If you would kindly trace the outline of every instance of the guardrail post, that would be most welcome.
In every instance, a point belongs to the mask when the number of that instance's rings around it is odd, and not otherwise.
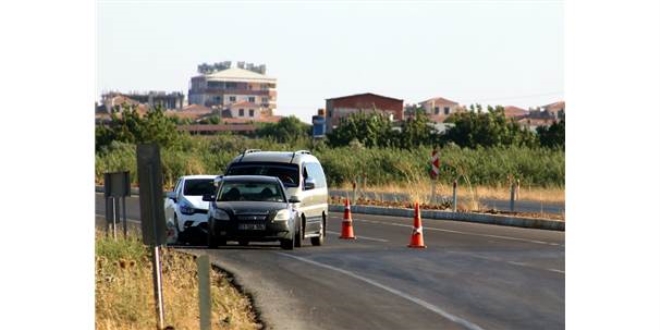
[[[357,182],[355,178],[354,178],[352,183],[353,191],[352,197],[353,205],[354,206],[355,204],[357,192]]]
[[[452,208],[453,212],[456,212],[457,210],[457,182],[455,179],[453,182],[453,197]]]
[[[511,190],[510,207],[510,211],[513,212],[514,212],[514,203],[515,199],[516,187],[515,183],[512,183],[511,186]]]

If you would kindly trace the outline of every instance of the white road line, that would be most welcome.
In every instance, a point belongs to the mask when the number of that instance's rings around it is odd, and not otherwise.
[[[361,240],[368,240],[382,242],[389,242],[389,241],[385,239],[369,237],[360,235],[356,235],[356,239]],[[342,233],[337,232],[329,231],[326,230],[327,233],[336,234],[336,235],[340,235]]]
[[[559,273],[565,274],[565,271],[554,269],[546,269],[546,270]]]
[[[560,273],[564,274],[565,272],[561,270],[553,269],[549,269],[537,267],[527,263],[518,262],[514,261],[507,261],[503,259],[494,257],[484,256],[476,254],[469,253],[455,252],[451,253],[462,256],[467,256],[476,258],[496,262],[503,262],[507,263],[511,265],[534,269],[538,270],[542,270]]]
[[[560,246],[558,243],[546,242],[545,241],[531,240],[520,238],[505,236],[464,232],[452,230],[436,228],[424,226],[424,230],[429,231],[436,231],[467,235],[479,236],[509,240],[519,241],[543,245]],[[353,219],[356,221],[371,223],[388,225],[401,227],[412,228],[412,225],[409,225],[396,223],[381,221],[368,220],[360,219]]]
[[[376,287],[384,290],[418,305],[427,309],[443,317],[463,326],[468,329],[473,330],[484,330],[477,325],[459,317],[449,313],[442,309],[425,301],[385,285],[349,271],[315,261],[305,258],[281,252],[276,252],[278,254],[320,267],[332,270],[343,274],[362,281]]]

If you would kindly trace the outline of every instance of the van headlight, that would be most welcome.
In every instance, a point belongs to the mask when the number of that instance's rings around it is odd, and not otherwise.
[[[278,211],[273,219],[275,221],[286,221],[290,219],[291,217],[291,213],[288,209],[284,209]]]
[[[222,220],[226,221],[230,220],[229,214],[226,212],[222,210],[218,209],[214,209],[213,212],[213,218],[217,220]]]

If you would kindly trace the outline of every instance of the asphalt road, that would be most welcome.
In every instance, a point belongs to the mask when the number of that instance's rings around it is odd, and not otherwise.
[[[271,329],[564,329],[565,305],[564,232],[436,220],[423,220],[426,249],[407,249],[412,229],[412,219],[353,214],[356,240],[338,240],[341,227],[342,213],[331,213],[326,244],[321,247],[313,247],[307,239],[303,247],[290,251],[281,250],[277,244],[256,244],[245,247],[231,245],[215,250],[201,248],[184,248],[194,254],[208,254],[213,262],[232,273],[254,298],[262,318]],[[132,222],[139,218],[138,198],[127,198],[127,215]],[[97,215],[105,213],[102,195],[96,194]]]
[[[514,203],[514,211],[519,212],[545,213],[560,214],[565,212],[565,203],[544,203],[536,201],[524,200],[516,200]],[[382,200],[389,201],[404,200],[406,201],[411,199],[407,194],[388,193],[361,192],[357,195],[373,200]],[[479,198],[479,204],[487,209],[493,209],[506,211],[510,211],[510,200],[502,200],[486,198]],[[345,196],[352,197],[352,191],[346,190],[330,189],[328,193],[332,196]],[[438,196],[440,200],[451,202],[453,196]]]

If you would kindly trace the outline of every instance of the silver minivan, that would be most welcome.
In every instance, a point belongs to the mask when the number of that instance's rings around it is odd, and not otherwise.
[[[278,177],[285,187],[289,197],[295,196],[301,202],[293,205],[299,214],[300,223],[296,225],[296,247],[301,246],[304,239],[310,238],[312,245],[318,246],[323,244],[326,233],[328,214],[328,190],[327,183],[323,168],[318,159],[307,150],[289,151],[264,151],[257,149],[248,149],[233,159],[229,164],[224,174],[225,176],[242,175],[264,175]]]

